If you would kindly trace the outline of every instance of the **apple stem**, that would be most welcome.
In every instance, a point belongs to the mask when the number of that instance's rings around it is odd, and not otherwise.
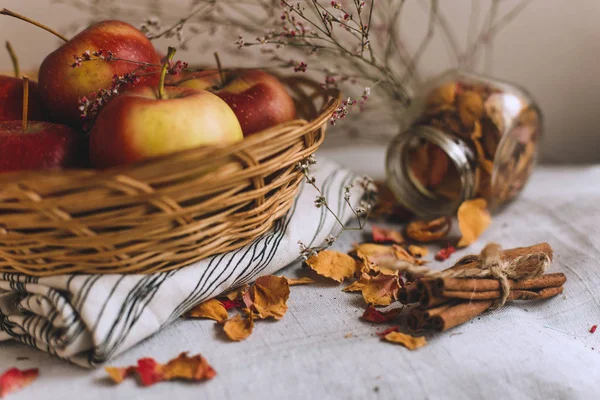
[[[23,81],[23,98],[22,121],[22,128],[24,134],[27,130],[28,124],[28,109],[29,87],[29,77],[25,75],[25,76],[22,77]]]
[[[215,52],[214,55],[216,61],[220,79],[221,84],[221,88],[225,86],[225,77],[224,73],[218,52]]]
[[[6,48],[8,52],[11,59],[12,65],[13,63],[14,74],[17,79],[20,75],[20,69],[19,62],[18,58],[14,49],[9,41],[6,41]]]
[[[164,88],[165,80],[169,67],[174,56],[176,51],[176,49],[172,47],[168,47],[168,51],[165,62],[162,67],[160,75],[158,90],[158,99],[165,99],[165,93]]]
[[[0,10],[0,14],[10,16],[24,21],[32,24],[49,32],[53,34],[67,43],[68,39],[59,33],[52,29],[36,21],[24,16],[4,8]]]

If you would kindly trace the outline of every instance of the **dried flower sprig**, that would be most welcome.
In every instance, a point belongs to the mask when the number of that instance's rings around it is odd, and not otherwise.
[[[354,215],[356,223],[352,225],[344,222],[330,206],[325,195],[316,183],[316,178],[310,172],[310,166],[317,164],[316,156],[312,155],[297,164],[297,169],[303,173],[306,183],[310,185],[318,192],[314,202],[315,207],[320,208],[324,208],[336,221],[340,228],[336,235],[329,234],[325,239],[325,246],[312,247],[299,241],[300,255],[305,259],[329,247],[346,231],[359,231],[363,229],[369,217],[376,200],[377,188],[373,180],[366,176],[357,179],[355,183],[344,187],[344,201]],[[351,190],[356,185],[360,186],[363,194],[358,206],[353,206],[351,200]]]

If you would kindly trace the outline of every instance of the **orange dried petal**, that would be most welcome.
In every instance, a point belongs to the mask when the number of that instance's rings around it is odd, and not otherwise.
[[[491,223],[491,217],[489,212],[487,209],[487,201],[482,198],[464,201],[459,207],[457,216],[459,228],[462,235],[457,247],[465,247],[476,241],[483,232],[488,228]]]
[[[372,226],[372,233],[373,241],[377,243],[381,243],[392,242],[397,244],[401,244],[405,241],[402,235],[399,231],[392,229],[381,228],[376,226]]]
[[[136,370],[141,382],[143,386],[150,386],[154,384],[163,380],[163,372],[162,370],[163,366],[157,362],[152,358],[143,358],[138,360],[138,364]]]
[[[376,276],[372,276],[367,274],[363,274],[358,281],[344,289],[344,291],[361,291],[364,299],[366,303],[375,306],[387,306],[397,299],[397,294],[399,287],[399,279],[397,275],[388,275],[380,273]]]
[[[469,128],[473,126],[474,123],[482,118],[484,110],[484,106],[482,98],[480,94],[474,91],[466,90],[461,93],[457,98],[457,105],[458,111],[461,121],[465,127]]]
[[[414,350],[424,346],[427,344],[426,338],[421,336],[422,337],[416,337],[399,332],[394,331],[386,334],[383,338],[385,340],[392,343],[400,344],[409,349],[410,350]]]
[[[419,242],[430,242],[442,239],[447,235],[451,227],[451,219],[448,217],[441,217],[430,221],[423,221],[419,220],[411,222],[407,225],[406,232],[407,236],[412,239]]]
[[[224,305],[218,300],[214,299],[210,299],[201,303],[197,305],[186,313],[185,316],[187,318],[205,318],[212,319],[219,322],[224,321],[228,319],[228,313]]]
[[[442,106],[447,106],[451,105],[454,101],[456,96],[456,91],[457,87],[456,83],[452,82],[453,83],[449,83],[441,85],[436,88],[429,93],[426,99],[426,108],[436,108]]]
[[[429,250],[425,247],[416,245],[409,245],[408,248],[408,252],[414,257],[422,258],[423,257],[427,256]]]
[[[254,324],[251,314],[248,318],[244,318],[239,314],[234,317],[226,321],[223,327],[225,333],[230,340],[235,341],[241,341],[247,338],[252,332]]]
[[[105,371],[107,372],[114,383],[119,384],[124,381],[127,376],[136,371],[136,367],[131,366],[129,367],[105,367]]]
[[[289,286],[308,284],[310,284],[315,283],[316,282],[312,279],[308,277],[301,277],[299,278],[286,278],[287,281]]]
[[[218,297],[223,297],[233,301],[239,299],[241,299],[242,295],[247,291],[248,287],[248,285],[246,284],[227,293],[227,294]]]
[[[185,380],[198,381],[212,379],[216,374],[215,370],[209,365],[206,359],[199,354],[191,357],[187,355],[187,352],[183,352],[176,358],[170,361],[162,368],[164,380],[168,380],[181,379]]]
[[[289,297],[290,291],[287,278],[270,275],[258,278],[253,286],[249,290],[250,296],[252,300],[251,309],[257,318],[262,319],[272,317],[276,319],[281,319],[285,314],[288,308],[286,303]]]
[[[324,250],[306,260],[306,264],[319,275],[341,282],[348,278],[353,276],[357,268],[356,261],[351,257],[344,253],[331,250]]]
[[[0,397],[3,397],[11,393],[19,390],[29,385],[38,378],[39,374],[38,368],[23,370],[16,368],[11,368],[3,373],[0,377]]]

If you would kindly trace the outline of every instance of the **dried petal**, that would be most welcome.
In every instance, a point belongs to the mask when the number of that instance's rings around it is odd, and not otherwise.
[[[427,344],[426,338],[422,336],[420,337],[416,337],[399,332],[394,331],[387,334],[382,338],[389,342],[398,344],[402,345],[410,350],[414,350],[424,346]]]
[[[299,278],[286,278],[287,281],[289,286],[308,284],[310,284],[315,283],[316,282],[312,279],[308,277],[301,277]]]
[[[443,248],[438,251],[435,257],[436,261],[444,261],[448,259],[456,250],[454,246],[449,245],[445,248]]]
[[[218,297],[223,297],[233,301],[241,299],[242,295],[248,290],[248,285],[244,285],[240,287],[231,291],[224,295]]]
[[[377,197],[377,201],[371,213],[371,217],[376,218],[378,217],[385,218],[396,221],[406,221],[411,215],[410,211],[400,205],[399,204],[395,196],[388,186],[383,182],[375,182],[378,192]]]
[[[123,382],[126,377],[136,371],[136,367],[132,366],[128,367],[105,367],[105,371],[109,374],[110,378],[117,384]]]
[[[459,228],[462,234],[462,237],[458,243],[458,247],[465,247],[469,245],[479,238],[480,235],[488,228],[491,223],[491,216],[487,209],[487,201],[480,197],[479,199],[469,200],[462,203],[459,208],[457,213]]]
[[[106,372],[115,383],[120,383],[128,376],[136,371],[142,386],[150,386],[158,382],[179,379],[198,381],[211,379],[217,374],[214,370],[201,355],[197,355],[190,357],[184,352],[174,359],[163,365],[152,358],[143,358],[138,360],[137,366],[133,366],[121,368],[115,367],[105,367]]]
[[[400,327],[398,326],[393,326],[389,328],[388,328],[383,331],[375,333],[381,338],[385,337],[385,336],[391,332],[393,332],[398,331]]]
[[[376,226],[372,226],[372,234],[373,240],[377,243],[381,243],[392,242],[397,244],[401,244],[405,241],[402,235],[399,231],[391,229],[381,228]]]
[[[181,379],[185,380],[198,381],[212,379],[216,374],[215,370],[209,365],[206,359],[199,354],[191,357],[187,356],[187,352],[182,352],[177,358],[170,361],[165,365],[163,367],[163,376],[164,380],[168,380]]]
[[[377,276],[372,276],[367,274],[363,274],[358,281],[344,289],[344,291],[361,291],[364,299],[366,303],[375,306],[387,306],[391,304],[391,302],[397,299],[397,292],[400,287],[399,283],[399,279],[397,275],[388,275],[379,273]]]
[[[367,273],[365,274],[375,275],[381,272],[390,275],[398,274],[398,270],[396,269],[389,268],[385,266],[381,266],[377,264],[372,262],[368,257],[361,255],[359,263],[360,263],[360,269],[356,272],[360,274]]]
[[[446,106],[450,105],[454,102],[456,95],[456,83],[452,82],[439,86],[430,92],[426,99],[426,108],[436,108],[442,106]]]
[[[412,256],[420,258],[427,256],[428,252],[428,250],[426,247],[414,245],[409,245],[408,247],[408,251]]]
[[[163,366],[157,362],[152,358],[143,358],[138,360],[137,371],[138,375],[143,386],[149,386],[154,384],[163,380],[163,372],[162,370]]]
[[[439,147],[429,143],[429,158],[430,162],[428,166],[428,172],[427,187],[433,188],[437,186],[442,183],[448,172],[450,164],[450,160],[447,154]]]
[[[348,278],[353,276],[357,268],[356,261],[351,257],[343,253],[331,250],[324,250],[316,255],[309,258],[306,263],[310,268],[320,275],[334,280],[338,282],[341,282]]]
[[[241,299],[232,300],[226,299],[221,299],[223,300],[219,300],[222,304],[225,309],[229,310],[233,308],[238,308],[245,304],[243,302]]]
[[[276,319],[281,319],[285,314],[288,308],[286,303],[289,297],[290,291],[287,278],[270,275],[258,278],[255,283],[248,291],[252,300],[251,309],[257,318],[262,319],[272,317]]]
[[[361,317],[364,320],[378,324],[387,322],[398,317],[403,309],[402,307],[389,310],[390,311],[382,312],[372,306],[368,306],[368,307],[365,311]]]
[[[472,127],[474,123],[482,118],[484,110],[483,100],[480,94],[474,91],[466,90],[458,95],[457,104],[458,111],[461,121],[465,127],[470,128]]]
[[[3,397],[11,393],[30,385],[33,381],[37,379],[39,372],[37,368],[25,370],[20,370],[16,368],[11,368],[3,373],[0,377],[0,397]]]
[[[224,321],[228,319],[228,314],[227,310],[221,301],[215,299],[211,299],[197,305],[186,313],[185,316],[187,318],[205,318],[212,319],[219,322]]]
[[[422,221],[418,220],[412,222],[407,225],[406,232],[407,236],[412,239],[419,242],[430,242],[442,239],[447,235],[451,227],[451,219],[448,217],[441,217],[430,221]]]
[[[244,318],[239,314],[234,317],[226,321],[223,327],[225,333],[230,340],[235,341],[241,341],[247,338],[252,332],[254,324],[251,313],[248,318]]]

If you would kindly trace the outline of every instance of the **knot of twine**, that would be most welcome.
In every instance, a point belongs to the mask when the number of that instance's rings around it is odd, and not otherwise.
[[[501,257],[502,250],[501,246],[495,243],[490,243],[483,248],[479,255],[472,255],[464,257],[457,262],[455,266],[465,265],[471,263],[475,263],[477,267],[443,271],[439,274],[444,277],[465,278],[491,278],[499,280],[501,296],[493,308],[499,308],[504,306],[509,297],[511,288],[510,280],[517,281],[534,278],[543,274],[551,263],[550,257],[545,253],[541,252],[524,255],[505,260]]]
[[[422,275],[428,278],[450,277],[455,278],[490,278],[499,280],[501,297],[493,308],[503,307],[509,297],[511,288],[510,280],[518,281],[537,277],[543,274],[551,263],[550,255],[542,252],[534,253],[507,259],[502,259],[502,247],[495,243],[490,243],[477,255],[468,255],[462,258],[450,269],[442,271],[432,270],[423,266],[419,266],[406,262],[396,263],[393,267],[403,272]],[[467,268],[468,264],[473,264],[476,266]]]

